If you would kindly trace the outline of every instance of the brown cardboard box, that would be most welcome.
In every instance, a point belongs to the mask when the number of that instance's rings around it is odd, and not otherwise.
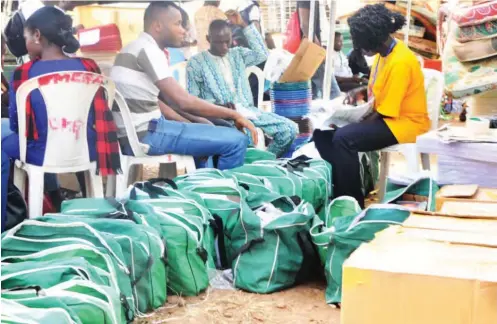
[[[445,202],[452,202],[456,201],[467,202],[492,203],[497,204],[497,189],[484,188],[480,188],[477,186],[467,186],[455,185],[453,186],[444,186],[436,195],[436,210],[439,211],[443,208],[442,207]]]
[[[495,234],[477,236],[473,233],[432,230],[408,229],[396,227],[391,227],[380,233],[371,243],[361,245],[344,264],[341,324],[497,324],[497,248],[484,247],[480,244],[493,246]]]
[[[310,80],[326,57],[326,50],[323,48],[305,39],[301,43],[299,48],[290,64],[279,80],[280,83],[297,82],[307,81]]]

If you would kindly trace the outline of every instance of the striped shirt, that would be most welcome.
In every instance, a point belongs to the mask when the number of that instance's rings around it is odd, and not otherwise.
[[[160,49],[155,40],[149,34],[142,32],[137,39],[122,49],[116,57],[115,63],[110,72],[110,77],[116,84],[117,89],[124,97],[131,113],[133,124],[137,133],[146,132],[150,121],[161,117],[158,101],[160,89],[154,84],[159,81],[173,76],[169,68],[168,60],[164,51]],[[119,137],[124,137],[126,135],[122,118],[119,113],[114,113],[119,132]]]

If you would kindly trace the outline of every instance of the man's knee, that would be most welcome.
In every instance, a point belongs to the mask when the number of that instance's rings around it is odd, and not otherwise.
[[[249,137],[245,134],[239,131],[233,130],[228,139],[233,147],[237,149],[245,149],[248,147],[249,143]]]

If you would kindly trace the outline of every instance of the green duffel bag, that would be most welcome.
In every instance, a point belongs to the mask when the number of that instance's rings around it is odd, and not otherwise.
[[[113,263],[113,271],[115,275],[118,288],[122,295],[122,304],[127,317],[130,321],[134,318],[135,308],[135,304],[131,286],[131,277],[120,245],[111,235],[97,231],[86,223],[80,222],[57,224],[47,223],[35,220],[26,220],[8,231],[2,233],[2,258],[10,256],[22,256],[55,247],[60,247],[69,244],[74,244],[85,245],[98,248],[110,257]]]
[[[168,253],[168,289],[176,295],[192,296],[197,295],[208,287],[209,283],[207,259],[208,259],[208,252],[204,247],[203,241],[204,233],[203,220],[199,217],[190,217],[174,212],[163,212],[157,209],[153,209],[159,220],[161,231],[165,234]]]
[[[254,148],[248,148],[246,152],[244,163],[245,164],[250,164],[254,162],[272,160],[276,160],[276,155],[272,153],[267,151]]]
[[[14,300],[10,300],[5,298],[1,299],[2,308],[0,310],[0,319],[1,323],[10,324],[25,324],[29,323],[50,324],[82,324],[78,316],[73,312],[63,303],[58,299],[54,297],[46,297],[53,300],[49,308],[30,308]]]
[[[229,179],[214,179],[205,181],[201,183],[191,183],[184,190],[197,194],[202,198],[203,203],[213,216],[216,223],[216,260],[216,264],[217,268],[224,269],[231,268],[230,256],[231,250],[230,237],[225,234],[241,225],[239,219],[245,215],[252,214],[252,211],[246,202],[247,192],[240,187],[235,178]]]
[[[263,161],[245,165],[231,170],[230,172],[235,175],[238,174],[248,174],[256,177],[260,179],[265,187],[269,189],[270,191],[275,192],[283,196],[296,196],[301,197],[303,194],[303,185],[300,177],[279,165],[277,161]]]
[[[202,204],[203,200],[197,195],[190,192],[186,191],[179,190],[178,185],[172,180],[167,179],[163,178],[157,178],[155,179],[151,179],[147,181],[137,182],[131,187],[128,194],[127,199],[132,200],[155,199],[163,197],[177,197],[185,199],[190,199]]]
[[[300,235],[307,234],[316,215],[313,208],[309,203],[303,202],[297,205],[288,197],[281,197],[275,200],[265,203],[251,213],[240,218],[241,227],[244,231],[239,231],[235,227],[233,232],[225,233],[231,237],[232,259],[232,265],[235,287],[255,293],[270,293],[294,286],[304,261],[304,252],[300,243]]]
[[[85,324],[101,323],[108,324],[119,324],[126,323],[125,317],[122,317],[118,293],[111,288],[97,285],[90,281],[80,280],[71,280],[52,287],[36,291],[29,287],[26,291],[18,290],[9,293],[9,291],[2,291],[2,298],[11,299],[23,305],[33,309],[49,309],[57,306],[61,303],[65,305],[79,319],[80,323]]]
[[[16,289],[20,287],[39,287],[43,289],[52,287],[63,282],[74,280],[88,280],[98,285],[111,287],[111,283],[107,273],[98,274],[101,269],[95,267],[82,257],[71,257],[71,258],[46,261],[26,261],[18,263],[2,263],[1,270],[2,275],[0,281],[3,290]]]
[[[342,216],[333,218],[331,226],[327,227],[322,226],[320,231],[319,224],[316,224],[311,230],[311,234],[313,241],[318,247],[322,249],[323,245],[327,245],[325,265],[325,273],[327,281],[326,298],[327,303],[332,304],[341,302],[342,287],[342,268],[345,261],[361,244],[372,240],[377,232],[381,231],[391,225],[401,225],[410,214],[409,210],[400,206],[379,204],[371,206],[357,215],[346,215],[351,211],[350,206],[347,206]],[[339,209],[336,213],[340,213]]]
[[[319,221],[314,222],[310,231],[313,243],[314,243],[318,251],[321,262],[325,265],[329,243],[335,230],[333,226],[335,219],[342,217],[354,217],[362,211],[357,201],[353,197],[343,196],[334,199],[329,203],[325,209],[324,218]]]
[[[421,210],[430,211],[436,211],[436,200],[435,198],[436,194],[440,188],[432,178],[428,177],[423,177],[414,181],[408,185],[398,185],[388,180],[385,196],[382,203],[388,203],[397,204],[400,202],[414,202],[422,204]]]
[[[148,226],[134,223],[128,220],[115,219],[111,220],[105,219],[91,219],[82,217],[63,214],[48,214],[36,220],[52,223],[53,222],[61,223],[84,222],[100,232],[110,234],[121,246],[132,280],[132,285],[135,302],[135,306],[139,312],[144,313],[163,306],[166,301],[166,277],[167,279],[165,247],[159,233],[154,229]]]
[[[296,175],[301,179],[302,187],[302,194],[298,196],[305,201],[311,203],[314,207],[317,213],[319,213],[326,206],[333,195],[332,186],[332,172],[331,165],[323,159],[312,159],[305,156],[301,156],[291,159],[281,159],[274,161],[269,161],[265,164],[276,164],[286,169],[290,172]]]
[[[208,209],[194,200],[177,197],[163,197],[163,198],[139,200],[140,202],[148,204],[161,211],[166,213],[171,212],[179,214],[185,218],[194,220],[197,223],[201,223],[203,227],[203,234],[202,245],[208,254],[207,265],[209,270],[216,270],[215,259],[216,257],[215,242],[217,231],[217,225],[215,219],[211,214]]]

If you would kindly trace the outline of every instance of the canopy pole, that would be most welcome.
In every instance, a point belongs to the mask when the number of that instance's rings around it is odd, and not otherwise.
[[[333,75],[334,70],[333,62],[334,46],[336,25],[337,5],[337,0],[331,0],[330,5],[330,26],[329,30],[327,52],[325,64],[325,72],[323,86],[323,99],[327,102],[330,98],[331,86],[331,82]]]
[[[409,35],[411,24],[411,16],[412,4],[412,0],[407,0],[407,7],[406,20],[407,18],[406,25],[406,30],[404,38],[404,43],[408,46],[409,39]]]
[[[286,29],[285,18],[285,5],[284,0],[280,0],[280,17],[281,17],[280,21],[280,25],[281,33],[285,33]]]
[[[308,32],[309,41],[312,42],[314,41],[314,37],[315,29],[314,31],[315,19],[316,1],[320,1],[318,0],[311,0],[310,3],[309,23],[309,34]]]

